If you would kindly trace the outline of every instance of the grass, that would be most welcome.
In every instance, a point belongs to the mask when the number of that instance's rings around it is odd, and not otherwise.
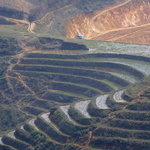
[[[17,25],[0,25],[0,36],[3,37],[8,37],[19,38],[21,36],[26,36],[24,35],[30,36],[30,35],[27,31],[27,27],[29,26],[25,25],[21,26],[22,25],[15,26]]]

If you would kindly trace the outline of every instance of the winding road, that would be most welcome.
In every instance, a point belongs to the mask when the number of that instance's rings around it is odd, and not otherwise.
[[[105,13],[111,10],[115,9],[124,5],[132,1],[133,0],[126,0],[126,1],[120,4],[105,10],[101,12],[96,14],[96,15],[92,17],[90,22],[89,23],[88,30],[88,34],[86,36],[87,39],[95,38],[93,37],[91,37],[90,34],[91,28],[93,25],[94,20],[96,20],[96,18]],[[96,35],[96,37],[98,36],[100,35]]]

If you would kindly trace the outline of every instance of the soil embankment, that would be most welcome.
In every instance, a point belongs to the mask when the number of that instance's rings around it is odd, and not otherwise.
[[[148,0],[127,0],[123,2],[116,4],[113,6],[103,10],[94,12],[89,14],[79,14],[72,18],[67,21],[66,26],[66,36],[69,38],[76,38],[78,34],[84,34],[86,39],[98,40],[113,41],[132,43],[147,44],[149,44],[150,38],[150,14],[149,7],[150,9],[150,4]]]

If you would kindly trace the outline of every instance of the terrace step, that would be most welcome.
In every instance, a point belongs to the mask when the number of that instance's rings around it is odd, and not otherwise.
[[[150,131],[150,122],[148,121],[138,121],[134,120],[120,119],[112,118],[114,119],[108,120],[110,121],[106,123],[109,125],[109,126],[121,128],[126,129],[141,130],[146,131]]]
[[[20,128],[21,130],[25,131],[23,124]]]
[[[116,61],[114,62],[118,63],[129,66],[137,70],[145,75],[148,75],[146,76],[150,75],[149,66],[150,68],[150,63],[147,63],[141,64],[141,62],[137,61],[130,62],[126,61],[118,60],[120,61]],[[109,61],[107,62],[111,62],[113,61]]]
[[[51,85],[52,87],[51,88],[55,90],[62,91],[75,94],[76,95],[80,95],[86,97],[93,97],[99,94],[100,94],[100,92],[92,88],[83,86],[82,85],[73,83],[73,84],[68,83],[64,82],[56,81],[58,82],[52,82]]]
[[[68,135],[71,135],[78,131],[82,130],[87,128],[88,127],[82,126],[80,125],[75,122],[70,121],[66,115],[62,110],[58,109],[57,109],[50,118],[53,123],[58,127],[60,131]]]
[[[17,139],[18,140],[19,140],[25,143],[29,144],[32,148],[32,150],[34,145],[31,138],[31,133],[29,133],[25,130],[17,129],[16,128],[15,135]],[[31,145],[32,145],[33,146],[31,146]]]
[[[128,110],[137,111],[147,111],[147,113],[150,109],[150,102],[148,101],[145,102],[144,100],[143,102],[141,101],[139,102],[138,102],[128,105],[126,109]]]
[[[21,71],[25,70],[23,71],[29,71],[47,73],[47,72],[50,73],[58,73],[73,75],[84,76],[100,80],[108,80],[108,81],[116,84],[116,85],[124,87],[125,86],[129,85],[130,84],[126,81],[111,74],[110,73],[98,71],[90,69],[83,69],[83,68],[81,69],[77,68],[79,69],[68,67],[64,67],[48,66],[26,65],[17,65],[12,69],[16,71],[18,70]]]
[[[60,131],[58,127],[53,123],[52,122],[49,117],[50,113],[45,113],[41,115],[41,118],[45,120],[47,123],[51,125],[51,127],[52,127],[58,132],[65,136],[69,136]]]
[[[35,130],[39,131],[39,129],[37,127],[34,122],[35,122],[36,118],[33,119],[32,119],[28,122]]]
[[[94,67],[112,69],[123,71],[138,78],[139,79],[144,77],[143,73],[145,73],[145,69],[146,71],[149,67],[149,65],[145,66],[144,66],[140,64],[136,65],[118,62],[109,61],[109,59],[106,63],[106,61],[91,62],[83,61],[70,61],[66,60],[64,61],[58,60],[54,60],[38,59],[23,59],[20,64],[31,65],[31,64],[36,65],[54,66],[72,67],[76,68],[80,68],[84,67],[85,68],[89,68],[89,69]],[[141,66],[147,68],[142,69],[141,68],[140,70]],[[150,73],[149,71],[146,75],[149,75]]]
[[[116,101],[114,102],[128,102],[124,100],[123,100],[122,96],[124,92],[124,90],[122,90],[117,92],[113,95],[113,99]]]
[[[101,92],[109,92],[113,90],[113,88],[109,85],[105,83],[104,82],[97,79],[95,79],[88,77],[79,76],[75,75],[76,76],[72,75],[63,74],[51,73],[42,73],[38,72],[26,71],[17,71],[24,76],[38,78],[41,76],[43,76],[47,78],[48,80],[59,81],[65,82],[68,83],[78,83],[78,84],[94,88],[95,89],[100,91]]]
[[[46,110],[44,110],[40,108],[41,109],[34,107],[27,106],[23,108],[23,112],[24,111],[32,115],[36,116],[44,112]]]
[[[68,120],[74,123],[72,119],[70,117],[68,113],[68,111],[70,107],[70,105],[63,105],[65,106],[60,106],[61,111],[67,116]]]
[[[2,140],[4,144],[12,147],[19,150],[22,149],[26,149],[32,146],[30,146],[30,145],[20,140],[15,138],[16,139],[7,136],[3,136],[2,139]]]
[[[41,117],[38,117],[35,122],[35,123],[41,131],[45,133],[48,137],[58,143],[62,143],[63,144],[67,142],[68,137],[69,136],[56,129],[56,127],[50,125],[52,124],[48,123],[46,122],[48,121],[44,121]]]
[[[101,136],[106,137],[114,137],[129,138],[140,139],[145,140],[149,140],[150,138],[150,131],[143,131],[128,129],[124,129],[115,127],[111,127],[106,125],[102,125],[104,126],[99,126],[95,131],[94,130],[92,135],[96,137],[100,136],[103,137]]]
[[[47,123],[51,123],[50,119],[49,118],[50,113],[48,112],[49,113],[45,113],[41,115],[41,119],[42,117]],[[56,130],[58,130],[57,127]]]
[[[91,117],[88,112],[87,109],[90,102],[90,100],[86,100],[88,101],[82,101],[75,103],[74,108],[78,110],[85,118],[91,118]]]
[[[15,134],[14,136],[15,131],[15,130],[10,132],[6,135],[11,138],[16,139]]]
[[[108,72],[114,75],[127,81],[131,83],[132,84],[136,83],[138,80],[131,76],[120,72]]]
[[[68,103],[81,100],[82,99],[84,99],[80,97],[76,97],[70,96],[67,92],[63,92],[52,90],[50,91],[49,89],[49,91],[43,94],[42,99],[44,99],[48,101],[55,102],[64,103]]]
[[[36,99],[32,104],[32,106],[38,108],[43,108],[47,110],[45,111],[49,110],[50,107],[54,106],[54,103],[49,101],[47,101],[43,99]]]
[[[150,112],[146,111],[135,111],[129,110],[125,110],[121,112],[116,115],[117,118],[124,119],[132,120],[139,121],[150,121]]]
[[[134,55],[122,54],[107,53],[103,53],[89,54],[83,54],[79,55],[73,54],[74,55],[66,54],[68,55],[62,54],[51,54],[35,53],[30,53],[28,54],[24,57],[31,58],[42,58],[46,59],[44,58],[53,59],[78,59],[83,60],[81,59],[97,58],[116,58],[121,59],[132,60],[136,60],[146,62],[150,62],[150,58],[149,57],[139,56]]]
[[[100,109],[109,109],[109,108],[106,103],[107,99],[109,95],[108,94],[106,95],[102,95],[96,98],[96,106]]]
[[[90,115],[90,116],[94,117],[98,117],[102,118],[107,117],[107,116],[110,111],[110,110],[107,104],[107,99],[109,95],[105,94],[107,95],[101,95],[95,99],[91,100],[91,101],[88,106],[87,110]]]
[[[72,116],[71,118],[69,113],[70,105],[63,105],[65,106],[60,106],[60,110],[65,114],[66,117],[67,115],[67,118],[71,123],[75,125],[83,127],[81,126],[83,125],[77,122],[73,119],[72,120]]]
[[[116,137],[115,138],[113,137],[105,137],[101,136],[103,137],[97,137],[92,139],[90,143],[90,146],[94,148],[102,148],[106,149],[107,146],[107,149],[117,149],[128,150],[130,148],[134,147],[134,149],[139,150],[147,150],[148,147],[150,147],[150,141],[148,140],[143,140],[139,139],[141,140],[135,139],[137,140],[133,139],[120,138]]]
[[[84,115],[77,109],[73,106],[75,105],[71,106],[70,105],[68,112],[70,118],[76,122],[78,123],[76,124],[87,126],[92,125],[90,124],[95,123],[95,118],[92,118],[91,115],[89,119],[89,117],[86,117],[88,116],[84,114]]]
[[[0,143],[0,150],[18,150],[16,148],[3,144],[2,146]]]
[[[40,143],[38,142],[42,140],[42,142],[50,142],[55,144],[53,145],[57,144],[55,145],[59,144],[57,145],[62,144],[50,138],[46,135],[46,133],[39,129],[39,131],[36,130],[28,124],[25,124],[25,131],[23,130],[17,129],[16,131],[16,135],[18,139],[22,139],[21,140],[26,142],[34,146]],[[41,139],[42,138],[44,139]]]

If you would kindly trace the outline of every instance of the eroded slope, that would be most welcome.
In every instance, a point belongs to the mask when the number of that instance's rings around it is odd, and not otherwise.
[[[115,41],[133,43],[149,44],[150,39],[150,35],[149,31],[150,27],[150,14],[149,7],[150,9],[150,4],[148,0],[137,0],[139,1],[131,0],[126,0],[126,1],[119,3],[107,8],[102,11],[98,11],[88,14],[80,14],[71,19],[67,22],[66,33],[67,31],[67,37],[72,38],[76,38],[78,34],[84,34],[86,39],[102,40],[109,41]]]

